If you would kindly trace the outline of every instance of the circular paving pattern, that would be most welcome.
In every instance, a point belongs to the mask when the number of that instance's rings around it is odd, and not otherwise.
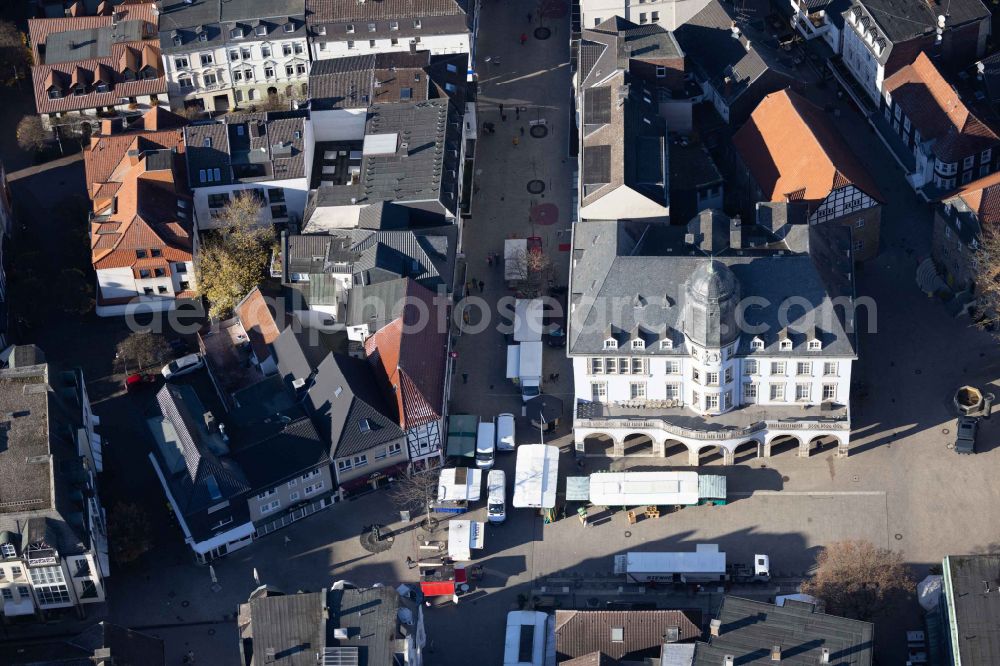
[[[543,26],[537,28],[533,31],[534,37],[539,40],[545,40],[551,37],[551,29]]]
[[[555,204],[549,203],[545,203],[534,206],[530,209],[530,218],[532,223],[545,226],[555,225],[559,217],[558,208]]]
[[[534,138],[543,138],[547,136],[548,132],[547,126],[543,125],[532,125],[529,131],[530,135]]]
[[[544,181],[536,179],[528,182],[527,187],[527,191],[532,194],[540,194],[545,191],[546,187]]]
[[[394,539],[389,529],[382,525],[373,525],[365,528],[360,536],[360,543],[363,548],[369,552],[374,553],[384,552],[392,548]],[[380,538],[377,541],[373,532],[373,528],[378,528]]]

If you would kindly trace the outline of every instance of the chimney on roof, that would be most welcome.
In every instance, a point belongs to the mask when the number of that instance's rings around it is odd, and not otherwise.
[[[106,647],[102,647],[95,650],[91,659],[96,666],[114,666],[114,660],[111,653],[111,649]]]
[[[412,54],[416,53],[417,48],[417,44],[415,40],[410,40],[409,45],[409,52]]]
[[[732,77],[728,75],[724,77],[724,93],[728,98],[731,94],[733,80]]]
[[[218,426],[217,422],[214,416],[211,411],[206,411],[203,415],[204,423],[207,431],[211,433],[216,431]]]
[[[731,220],[731,224],[729,238],[729,244],[731,249],[742,249],[743,245],[743,231],[741,221],[739,217],[735,217]]]
[[[720,636],[721,630],[721,619],[712,619],[710,625],[710,635],[714,637]]]
[[[820,658],[820,664],[830,664],[830,652],[829,648],[822,648]]]
[[[781,645],[772,645],[771,651],[770,658],[772,662],[781,662]]]
[[[734,656],[732,655],[728,655],[728,654],[724,656],[723,666],[734,666]]]

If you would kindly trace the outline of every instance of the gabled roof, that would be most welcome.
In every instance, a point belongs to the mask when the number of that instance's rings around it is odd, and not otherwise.
[[[156,3],[152,2],[135,3],[131,2],[123,2],[115,5],[114,10],[118,17],[113,17],[109,14],[93,16],[74,16],[54,18],[28,19],[29,42],[33,52],[34,63],[43,63],[39,48],[45,46],[49,35],[72,31],[96,29],[111,26],[113,22],[144,21],[149,29],[155,32],[157,22]]]
[[[767,95],[752,113],[750,119],[733,135],[733,144],[766,198],[772,201],[802,200],[819,202],[833,191],[847,185],[853,185],[873,198],[883,199],[874,180],[849,149],[823,111],[794,91],[785,90]]]
[[[346,22],[351,20],[406,19],[447,16],[464,16],[467,12],[465,4],[462,0],[385,0],[381,2],[343,2],[343,0],[309,0],[309,24],[324,22]]]
[[[236,312],[249,338],[252,349],[258,361],[262,362],[270,356],[269,346],[276,341],[280,333],[279,327],[259,287],[255,287],[250,292],[236,307]]]
[[[903,67],[884,81],[884,93],[900,107],[920,134],[922,141],[932,141],[931,150],[944,163],[955,162],[1000,143],[1000,137],[968,109],[957,93],[941,74],[927,55],[922,51],[911,64]]]
[[[854,7],[865,12],[874,19],[878,26],[884,33],[890,45],[900,43],[924,35],[934,34],[938,21],[938,16],[943,14],[947,16],[946,27],[954,27],[989,17],[990,14],[984,3],[979,0],[953,0],[947,3],[933,2],[909,2],[905,0],[855,0]]]
[[[365,340],[365,352],[379,379],[387,399],[395,403],[399,426],[406,430],[438,420],[442,417],[447,358],[447,323],[434,302],[434,293],[414,283],[407,291],[407,301],[398,317]]]
[[[598,652],[617,660],[637,652],[641,656],[653,650],[658,657],[662,644],[670,642],[686,641],[700,637],[700,612],[673,610],[593,611],[557,610],[555,614],[555,632],[557,657],[561,660],[586,656]],[[621,637],[611,635],[615,629],[621,629]]]
[[[964,186],[959,190],[943,201],[946,203],[951,202],[955,199],[960,199],[977,217],[980,225],[984,226],[988,225],[993,226],[996,232],[996,225],[1000,224],[1000,171],[972,182]]]
[[[947,603],[949,610],[948,625],[943,629],[960,638],[952,643],[952,663],[974,664],[1000,664],[1000,596],[997,592],[997,573],[1000,569],[1000,555],[994,554],[946,556],[943,563],[944,585],[944,596],[939,603]]]
[[[340,354],[329,354],[318,366],[314,381],[308,391],[308,399],[321,433],[330,439],[330,459],[357,454],[403,437],[403,432],[395,421],[393,413],[379,389],[372,369],[367,362]]]

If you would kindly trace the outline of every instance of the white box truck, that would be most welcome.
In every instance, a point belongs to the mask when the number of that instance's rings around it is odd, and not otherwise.
[[[544,325],[544,301],[540,299],[516,299],[515,304],[514,329],[514,341],[519,342],[537,342],[542,340]]]
[[[514,345],[508,345],[507,362],[507,378],[520,386],[523,400],[526,401],[540,394],[540,390],[542,374],[542,364],[543,344],[540,340],[536,342],[525,342]]]
[[[769,581],[769,556],[759,554],[755,555],[753,569],[743,564],[726,565],[726,553],[720,552],[718,544],[697,544],[695,552],[630,552],[614,556],[614,574],[625,576],[629,583],[710,583],[730,581],[743,583]]]

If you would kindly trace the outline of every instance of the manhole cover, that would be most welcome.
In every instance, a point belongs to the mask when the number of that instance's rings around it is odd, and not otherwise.
[[[625,538],[630,538],[632,534],[630,531],[625,531],[624,534]]]
[[[551,29],[543,26],[535,29],[533,33],[535,38],[541,40],[545,40],[549,38],[552,34]]]
[[[185,608],[189,607],[190,606],[190,602],[187,600],[185,600],[181,602],[181,606]]]
[[[861,478],[857,475],[855,475],[851,477],[853,482],[858,482],[860,479]]]
[[[536,179],[530,181],[527,185],[527,189],[529,193],[534,194],[541,194],[545,189],[545,183],[541,180]]]
[[[943,428],[942,431],[942,433],[946,435],[950,434],[950,429],[948,428]]]
[[[530,130],[530,135],[534,138],[543,138],[547,136],[548,131],[547,126],[539,124],[531,126]]]
[[[894,536],[895,539],[898,540],[902,540],[903,536],[902,534],[898,533],[897,532]]]

